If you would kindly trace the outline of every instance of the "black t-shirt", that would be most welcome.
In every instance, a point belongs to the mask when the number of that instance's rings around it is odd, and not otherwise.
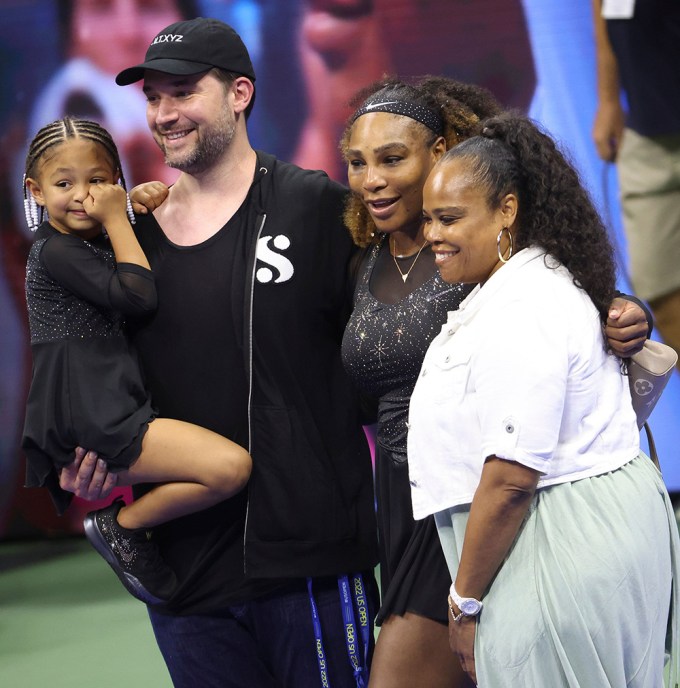
[[[628,100],[628,126],[643,136],[654,136],[680,133],[680,2],[676,0],[636,0],[634,14],[631,19],[613,19],[607,21],[607,30],[617,61],[622,85]]]
[[[242,346],[247,206],[247,201],[223,228],[205,242],[192,246],[176,246],[167,239],[153,217],[139,217],[136,229],[141,244],[148,258],[155,277],[158,295],[158,309],[153,316],[133,327],[131,336],[141,356],[147,387],[161,417],[181,419],[211,429],[246,447],[248,442],[248,390]],[[181,586],[168,608],[185,613],[198,613],[255,597],[279,586],[280,582],[261,580],[252,585],[244,576],[243,542],[248,489],[214,507],[166,524],[155,530],[163,555],[179,576]],[[145,489],[136,488],[136,495]]]
[[[157,312],[134,333],[134,341],[141,354],[148,386],[154,403],[163,417],[176,418],[210,428],[247,448],[247,401],[248,393],[243,352],[237,334],[242,328],[243,281],[237,278],[245,272],[241,269],[234,272],[235,261],[244,264],[242,208],[220,231],[203,243],[193,246],[176,246],[165,238],[157,224],[154,231],[157,240],[149,257],[159,295]]]

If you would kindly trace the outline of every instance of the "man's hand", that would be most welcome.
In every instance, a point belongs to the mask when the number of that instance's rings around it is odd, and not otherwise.
[[[613,300],[610,307],[605,331],[608,343],[614,353],[621,357],[628,357],[641,350],[647,338],[648,332],[648,325],[645,312],[639,305],[632,301],[618,297]]]
[[[94,452],[78,447],[75,451],[75,460],[60,471],[60,485],[62,489],[73,493],[77,496],[89,500],[95,500],[107,498],[117,483],[117,475],[108,471],[106,463]]]
[[[159,181],[151,181],[134,187],[129,193],[133,208],[136,213],[142,214],[146,214],[153,211],[161,205],[167,197],[169,192],[168,186]]]
[[[600,105],[596,113],[592,131],[592,135],[596,148],[599,157],[606,162],[615,162],[619,151],[624,132],[625,116],[619,101]]]

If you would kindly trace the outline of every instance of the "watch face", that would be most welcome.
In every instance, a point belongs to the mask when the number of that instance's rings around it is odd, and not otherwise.
[[[480,602],[471,598],[466,600],[462,601],[459,607],[462,613],[467,616],[473,616],[477,615],[480,611],[482,606]]]

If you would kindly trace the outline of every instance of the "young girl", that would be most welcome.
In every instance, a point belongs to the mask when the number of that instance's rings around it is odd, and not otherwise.
[[[65,117],[42,128],[30,145],[25,168],[24,197],[27,222],[37,235],[27,262],[26,287],[34,371],[28,399],[22,446],[27,458],[27,486],[47,486],[59,513],[65,510],[73,496],[59,488],[59,470],[73,461],[75,446],[96,449],[112,471],[118,471],[118,485],[164,482],[128,506],[120,498],[108,507],[88,514],[84,522],[86,536],[134,596],[150,604],[162,603],[172,595],[176,576],[163,562],[148,529],[166,521],[209,507],[239,492],[249,478],[252,462],[246,450],[212,431],[180,421],[158,418],[144,387],[138,361],[125,336],[123,319],[148,315],[156,309],[156,294],[153,276],[128,219],[135,220],[126,194],[119,156],[111,136],[97,123]]]

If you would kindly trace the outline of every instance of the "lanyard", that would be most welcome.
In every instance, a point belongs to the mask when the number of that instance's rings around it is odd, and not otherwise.
[[[363,665],[359,649],[359,642],[352,598],[348,576],[344,575],[338,577],[338,582],[340,594],[340,599],[345,627],[345,637],[350,661],[354,674],[357,688],[366,688],[368,676],[369,625],[367,600],[362,575],[357,573],[352,578],[354,599],[359,617],[359,623],[364,649]]]
[[[342,575],[338,577],[338,582],[347,648],[355,679],[358,688],[366,688],[368,681],[368,657],[370,634],[370,627],[366,594],[362,574],[355,574],[352,578],[353,588],[351,590],[348,575]],[[312,585],[312,579],[308,577],[307,582],[316,646],[316,651],[322,688],[330,688],[328,673],[328,664],[323,646],[320,620],[316,603],[313,596]],[[359,627],[364,648],[363,661],[360,653],[353,602],[355,602],[359,620]]]
[[[321,626],[316,603],[313,596],[312,587],[312,577],[307,578],[307,584],[310,602],[316,645],[316,651],[320,674],[322,688],[330,688],[330,684],[328,676],[328,671],[326,658],[321,635]]]

